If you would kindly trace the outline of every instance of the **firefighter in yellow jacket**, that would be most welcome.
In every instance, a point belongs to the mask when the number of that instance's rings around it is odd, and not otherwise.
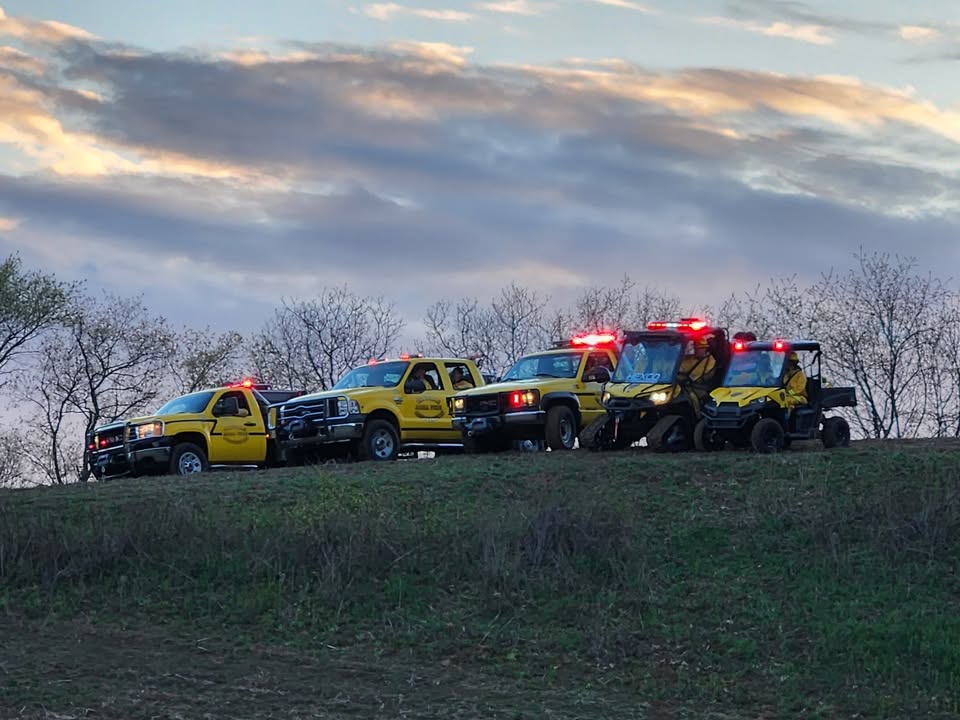
[[[689,343],[687,353],[681,361],[677,377],[679,383],[688,387],[691,399],[697,412],[709,394],[709,384],[716,369],[716,360],[710,351],[709,341],[705,336]]]
[[[783,383],[786,394],[786,401],[788,406],[792,407],[807,404],[807,379],[800,366],[798,353],[794,352],[790,352],[785,359],[786,367],[783,377]]]

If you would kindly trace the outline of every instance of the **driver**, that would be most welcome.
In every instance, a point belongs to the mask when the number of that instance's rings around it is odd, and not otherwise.
[[[788,354],[785,363],[786,367],[783,378],[783,384],[786,391],[786,404],[791,407],[807,404],[807,379],[800,366],[798,354],[794,351]]]

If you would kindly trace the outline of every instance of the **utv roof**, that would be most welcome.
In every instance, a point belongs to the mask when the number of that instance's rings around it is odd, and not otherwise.
[[[776,351],[780,352],[795,351],[818,351],[821,349],[819,341],[803,340],[779,340],[777,341],[751,341],[742,343],[742,347],[738,352],[749,351]]]

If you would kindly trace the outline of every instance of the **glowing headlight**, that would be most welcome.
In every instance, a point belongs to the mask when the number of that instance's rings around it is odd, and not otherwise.
[[[164,430],[164,426],[162,422],[158,421],[156,422],[135,426],[136,439],[141,439],[154,438],[163,436]]]
[[[507,402],[508,408],[513,410],[531,407],[535,407],[539,405],[540,396],[538,390],[528,390],[526,391],[513,391],[507,394]]]
[[[661,404],[667,402],[668,398],[668,393],[664,391],[659,391],[651,394],[650,397],[651,401],[657,404]]]
[[[342,396],[337,398],[337,414],[339,418],[351,414],[359,414],[360,410],[358,401]]]
[[[452,401],[452,405],[454,413],[463,412],[465,409],[465,398],[459,397],[455,397]]]

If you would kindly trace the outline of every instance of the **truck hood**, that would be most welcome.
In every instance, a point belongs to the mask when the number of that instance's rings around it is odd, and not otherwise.
[[[725,402],[733,402],[743,406],[760,399],[782,400],[784,395],[782,388],[774,387],[720,387],[711,392],[711,399],[718,403]]]
[[[166,423],[173,421],[209,420],[210,418],[202,414],[196,413],[177,413],[179,414],[159,415],[151,415],[132,418],[126,421],[129,425],[136,425],[159,421]]]
[[[568,389],[573,385],[588,385],[588,383],[581,383],[572,379],[548,378],[541,377],[522,380],[511,380],[488,384],[460,391],[455,395],[459,397],[466,397],[493,394],[503,392],[509,392],[517,390],[539,389],[542,394],[551,390],[555,387],[559,389]]]
[[[357,388],[341,390],[328,390],[295,397],[281,403],[285,405],[294,405],[303,402],[311,402],[317,400],[334,398],[339,397],[345,397],[359,401],[367,397],[382,393],[386,391],[399,391],[399,386],[394,388],[375,387],[363,388]]]

